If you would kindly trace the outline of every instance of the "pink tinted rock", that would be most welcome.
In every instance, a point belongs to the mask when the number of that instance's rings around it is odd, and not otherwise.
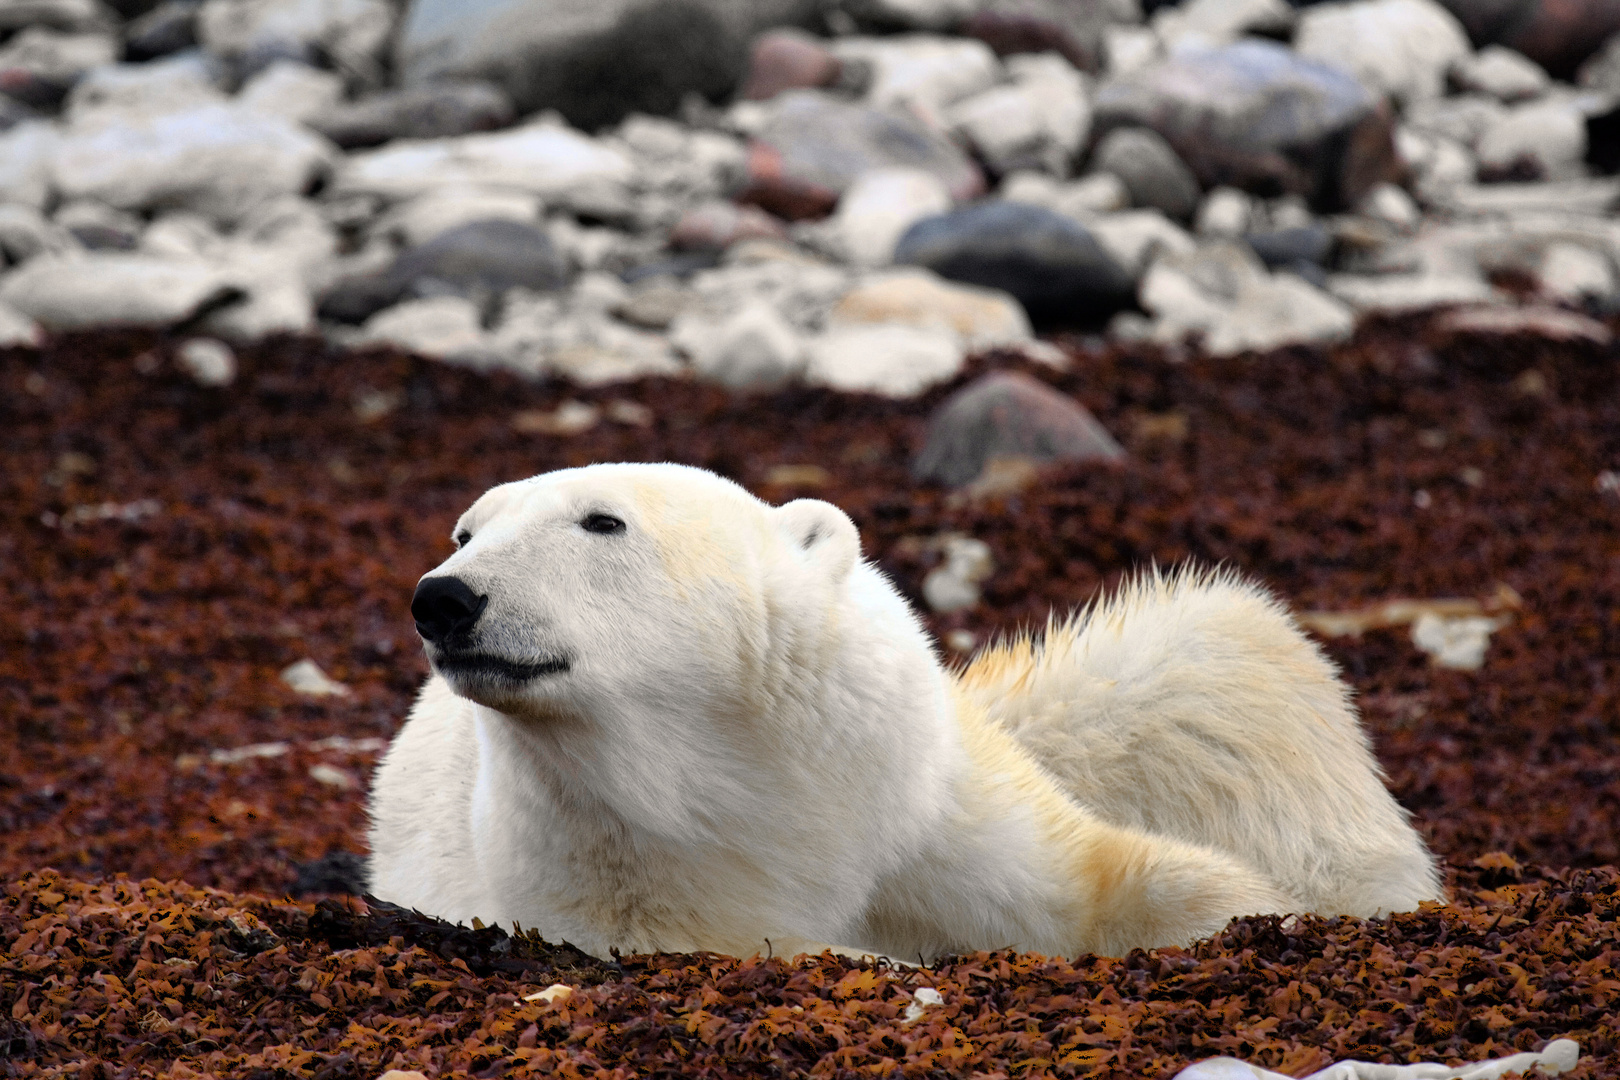
[[[825,87],[836,82],[840,74],[842,63],[814,37],[802,31],[786,28],[766,32],[755,39],[750,56],[748,72],[741,95],[746,100],[768,100],[789,89]]]
[[[812,90],[798,89],[785,94],[772,105],[773,113],[749,149],[749,184],[738,201],[756,205],[790,221],[818,217],[830,213],[845,190],[865,173],[885,167],[914,167],[938,178],[957,203],[984,193],[984,173],[954,142],[907,113],[872,108]]]
[[[750,239],[781,239],[787,236],[784,222],[756,206],[745,206],[727,202],[714,201],[689,209],[671,231],[669,241],[671,246],[679,250],[723,250],[740,241]]]
[[[1002,371],[989,373],[957,391],[939,405],[929,422],[925,444],[913,463],[913,477],[957,487],[973,482],[996,459],[1023,459],[1038,464],[1053,461],[1116,461],[1126,457],[1125,452],[1095,417],[1076,400],[1023,373]]]

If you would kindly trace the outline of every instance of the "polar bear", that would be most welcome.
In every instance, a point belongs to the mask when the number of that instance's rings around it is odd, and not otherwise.
[[[1373,916],[1442,897],[1434,861],[1387,790],[1335,670],[1265,592],[1228,574],[1152,575],[1045,634],[991,648],[959,675],[946,669],[913,610],[861,552],[857,527],[834,505],[807,499],[772,508],[731,482],[693,467],[603,463],[494,487],[455,526],[456,553],[421,579],[411,606],[433,673],[377,771],[372,798],[370,888],[378,897],[453,921],[517,924],[590,951],[816,952],[829,946],[911,960],[999,947],[1067,956],[1192,943],[1240,915],[1307,911]]]

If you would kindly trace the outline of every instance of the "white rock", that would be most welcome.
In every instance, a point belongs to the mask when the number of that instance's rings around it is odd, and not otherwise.
[[[711,317],[725,317],[754,299],[763,299],[772,305],[789,323],[802,332],[814,332],[820,329],[833,306],[848,290],[854,279],[852,274],[842,268],[820,263],[782,259],[755,262],[735,262],[693,275],[689,287]],[[727,257],[735,257],[736,247]]]
[[[60,223],[49,220],[34,206],[17,203],[0,203],[0,255],[14,264],[20,264],[38,255],[47,254],[62,254],[81,249],[81,244]]]
[[[1145,67],[1162,57],[1164,53],[1163,44],[1158,34],[1150,27],[1130,25],[1115,25],[1105,28],[1103,36],[1104,65],[1109,78],[1121,78]]]
[[[670,342],[687,354],[698,377],[737,389],[773,389],[784,385],[802,373],[806,360],[806,342],[770,304],[756,299],[718,325],[704,318],[678,317],[671,329]]]
[[[242,106],[300,123],[304,123],[334,107],[342,98],[344,86],[341,77],[294,60],[278,59],[248,80],[239,91],[237,102]]]
[[[280,675],[281,681],[296,692],[311,696],[348,696],[351,692],[347,686],[330,678],[312,659],[305,658],[283,669]]]
[[[629,155],[553,120],[543,120],[505,131],[431,140],[398,140],[381,149],[349,155],[333,186],[337,193],[370,193],[396,202],[446,187],[479,187],[524,192],[552,202],[599,186],[622,192],[635,176],[635,167]]]
[[[44,342],[44,329],[33,319],[5,303],[0,303],[0,348],[21,346],[28,347],[36,347]]]
[[[1034,339],[1025,309],[1010,295],[1000,291],[950,282],[923,268],[898,268],[859,282],[837,302],[827,317],[827,325],[832,328],[880,324],[902,325],[925,330],[943,330],[953,334],[969,354],[998,346],[1022,345]]]
[[[244,294],[243,299],[210,312],[203,323],[208,331],[236,340],[255,340],[274,333],[299,333],[314,330],[317,321],[313,297],[297,260],[284,252],[236,242],[229,245],[220,264],[227,282]]]
[[[1094,215],[1110,213],[1128,208],[1130,204],[1129,192],[1122,180],[1110,173],[1093,173],[1070,182],[1061,183],[1044,173],[1021,171],[1008,176],[1001,186],[1000,195],[1003,200],[1038,205],[1088,224]]]
[[[88,70],[115,62],[120,51],[120,42],[116,37],[103,33],[65,33],[39,26],[33,26],[22,30],[0,46],[0,70],[21,69],[49,82],[67,89]]]
[[[868,104],[880,107],[909,107],[927,119],[936,120],[948,106],[993,86],[1001,75],[1001,66],[990,47],[977,39],[915,34],[876,38],[856,37],[837,39],[829,43],[832,52],[842,61],[870,63],[873,74],[865,99]]]
[[[41,209],[46,205],[51,193],[50,164],[60,140],[60,133],[54,125],[38,121],[25,121],[0,134],[0,200]]]
[[[864,8],[873,17],[883,22],[903,26],[910,29],[940,32],[951,30],[961,21],[975,13],[982,4],[982,0],[867,0]]]
[[[1285,35],[1295,24],[1295,11],[1285,0],[1190,0],[1178,6],[1164,6],[1153,13],[1152,26],[1169,52],[1218,47],[1233,43],[1243,37],[1258,33],[1274,36]]]
[[[1412,625],[1411,636],[1414,645],[1429,655],[1435,666],[1458,670],[1479,670],[1483,665],[1491,634],[1503,625],[1505,620],[1484,616],[1470,616],[1451,618],[1425,612]]]
[[[497,219],[534,223],[540,219],[543,207],[539,199],[531,193],[489,188],[452,186],[428,192],[392,208],[377,221],[372,233],[390,236],[406,246],[413,247],[424,243],[448,229],[476,221]]]
[[[1616,295],[1617,283],[1614,268],[1609,259],[1585,246],[1569,242],[1550,244],[1545,250],[1538,269],[1538,274],[1541,290],[1549,296],[1572,303],[1578,303],[1590,299],[1602,299]]]
[[[1262,351],[1293,343],[1342,341],[1353,331],[1355,319],[1349,307],[1291,273],[1269,274],[1246,246],[1233,242],[1218,242],[1199,249],[1195,254],[1166,257],[1148,270],[1139,287],[1139,302],[1155,317],[1149,336],[1158,341],[1175,342],[1195,333],[1203,335],[1205,349],[1215,355],[1230,355],[1250,350]]]
[[[1385,93],[1403,103],[1438,97],[1444,92],[1447,70],[1469,56],[1473,50],[1463,27],[1452,14],[1433,0],[1357,0],[1312,6],[1301,13],[1293,47],[1301,56],[1349,71],[1369,87]]]
[[[90,71],[75,85],[65,101],[64,117],[71,126],[96,109],[111,108],[126,111],[169,112],[227,100],[219,87],[218,65],[203,53],[193,50],[143,63],[118,63],[101,66]]]
[[[1397,313],[1458,304],[1500,302],[1501,296],[1482,276],[1459,273],[1417,273],[1376,275],[1336,274],[1329,277],[1329,292],[1359,312]]]
[[[993,170],[1003,174],[1032,167],[1058,177],[1067,175],[1072,161],[1089,136],[1092,117],[1084,77],[1056,54],[1012,56],[1006,63],[1013,82],[983,91],[948,108],[945,118],[957,134],[968,141]]]
[[[1396,129],[1396,147],[1401,160],[1414,176],[1414,188],[1426,199],[1433,199],[1460,185],[1473,183],[1477,176],[1477,164],[1471,152],[1459,142],[1444,136],[1424,132],[1403,124]]]
[[[206,0],[198,14],[197,31],[199,42],[212,54],[232,60],[284,57],[311,60],[322,54],[330,58],[339,68],[366,80],[380,78],[379,55],[392,33],[396,16],[395,7],[385,0]]]
[[[1587,147],[1586,117],[1576,103],[1564,99],[1533,102],[1510,109],[1505,115],[1485,129],[1479,138],[1476,151],[1481,169],[1507,170],[1525,158],[1535,163],[1546,180],[1562,180],[1580,176]]]
[[[944,330],[926,330],[902,325],[882,324],[878,325],[838,327],[811,341],[806,377],[807,382],[849,392],[867,392],[895,398],[912,398],[931,386],[949,380],[959,372],[967,356],[954,334]]]
[[[199,307],[220,297],[230,288],[220,267],[201,259],[165,259],[143,254],[116,252],[91,252],[77,255],[37,257],[0,281],[0,300],[53,330],[119,325],[166,326],[193,316]]]
[[[1500,45],[1488,44],[1477,53],[1457,63],[1452,70],[1452,79],[1462,90],[1482,93],[1506,102],[1512,102],[1539,96],[1547,91],[1551,82],[1548,73],[1539,65],[1522,54]]]
[[[1198,211],[1195,221],[1195,231],[1199,236],[1220,237],[1240,237],[1249,230],[1253,214],[1253,201],[1246,193],[1234,188],[1222,186],[1212,189],[1205,197]]]
[[[233,222],[264,200],[301,193],[328,167],[334,150],[325,140],[285,120],[229,104],[207,104],[175,112],[149,114],[101,108],[66,130],[51,159],[53,184],[65,198],[94,198],[121,209],[138,210],[186,207],[220,222]]]
[[[171,211],[158,216],[144,231],[140,240],[139,250],[146,254],[167,258],[197,258],[216,259],[223,253],[224,239],[220,232],[204,217],[188,211]]]
[[[610,316],[607,309],[617,305],[609,298],[624,292],[593,287],[588,276],[569,295],[528,294],[519,289],[509,293],[502,320],[490,336],[496,365],[530,375],[560,374],[581,385],[600,385],[650,375],[677,375],[684,371],[665,336],[635,329]]]
[[[32,25],[45,25],[61,30],[106,29],[116,21],[114,13],[98,0],[0,0],[0,33],[15,30]]]
[[[952,199],[944,183],[930,173],[910,168],[883,168],[863,174],[841,198],[832,221],[832,227],[841,247],[856,265],[872,267],[892,264],[896,242],[911,225],[924,218],[944,213],[952,207]]]
[[[1363,199],[1358,209],[1365,215],[1380,220],[1404,230],[1415,229],[1421,220],[1421,210],[1405,190],[1396,185],[1386,182],[1375,186]]]
[[[981,540],[965,536],[947,535],[941,539],[944,557],[942,563],[925,576],[922,586],[924,600],[934,612],[947,613],[968,608],[978,603],[982,594],[980,585],[994,573],[994,563],[990,547]]]
[[[219,388],[230,385],[237,377],[238,365],[234,351],[223,342],[213,338],[191,338],[184,342],[176,352],[176,358],[180,366],[201,386]]]
[[[469,300],[456,296],[438,296],[423,299],[409,300],[378,312],[365,323],[357,340],[359,344],[376,343],[394,344],[424,356],[475,364],[485,363],[491,351],[491,343],[482,326],[479,308]]]
[[[1140,278],[1150,264],[1162,254],[1186,255],[1196,250],[1197,244],[1193,237],[1158,210],[1144,209],[1126,211],[1094,217],[1085,222],[1098,241],[1133,278]]]
[[[1423,133],[1452,140],[1472,150],[1486,130],[1507,115],[1507,108],[1494,98],[1479,94],[1464,94],[1456,96],[1419,101],[1407,106],[1404,117],[1404,125]]]
[[[1322,290],[1289,272],[1282,272],[1243,290],[1228,316],[1208,334],[1204,345],[1213,355],[1230,355],[1250,350],[1264,351],[1295,343],[1329,343],[1349,339],[1355,328],[1355,314],[1349,307]]]

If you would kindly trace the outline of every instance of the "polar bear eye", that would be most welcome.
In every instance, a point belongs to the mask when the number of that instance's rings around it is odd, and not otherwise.
[[[463,529],[456,534],[454,538],[457,547],[459,548],[471,541],[472,535],[469,530]]]
[[[588,532],[600,534],[617,534],[625,531],[626,525],[621,519],[607,514],[599,513],[591,513],[580,521],[580,526]]]

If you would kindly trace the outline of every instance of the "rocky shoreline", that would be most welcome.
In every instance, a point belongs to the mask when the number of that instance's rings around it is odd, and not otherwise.
[[[994,346],[1058,364],[1062,355],[1034,335],[1060,327],[1224,355],[1345,338],[1365,315],[1458,305],[1499,330],[1607,340],[1602,318],[1620,303],[1620,14],[1603,2],[1364,0],[1293,8],[1281,0],[1193,0],[1144,12],[1131,0],[673,0],[661,4],[419,0],[205,0],[5,0],[0,18],[0,342],[37,344],[48,333],[111,325],[169,327],[206,339],[198,379],[229,382],[233,348],[273,333],[318,333],[341,345],[394,344],[456,363],[596,385],[648,375],[689,375],[739,389],[805,384],[907,397],[955,376],[969,355]]]

